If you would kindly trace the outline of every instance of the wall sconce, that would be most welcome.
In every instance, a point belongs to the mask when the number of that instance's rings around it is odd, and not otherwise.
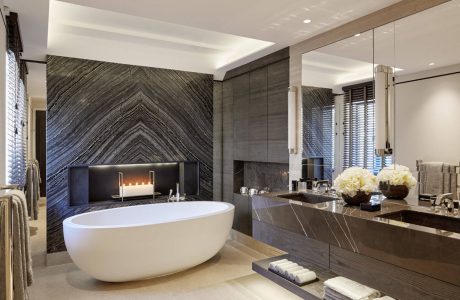
[[[392,139],[392,126],[391,122],[392,118],[391,111],[391,99],[393,96],[394,91],[393,74],[393,69],[390,67],[382,65],[375,66],[375,146],[375,154],[382,157],[388,155],[392,155],[393,152],[391,143]]]
[[[297,102],[296,98],[297,94],[297,88],[291,85],[288,90],[288,146],[289,154],[296,154],[297,152]]]

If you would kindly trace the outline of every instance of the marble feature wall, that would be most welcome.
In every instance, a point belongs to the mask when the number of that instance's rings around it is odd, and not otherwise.
[[[87,211],[123,205],[136,204],[127,202],[100,206],[69,207],[67,184],[67,169],[68,165],[138,163],[180,161],[200,161],[200,199],[211,199],[213,190],[213,75],[78,59],[65,57],[49,56],[47,67],[47,89],[48,97],[47,120],[47,218],[48,222],[47,241],[48,253],[65,250],[62,232],[62,222],[64,218]]]
[[[302,86],[302,109],[303,113],[302,124],[302,137],[303,149],[302,158],[321,157],[324,159],[324,177],[327,179],[332,179],[332,173],[334,161],[333,150],[335,123],[334,116],[334,96],[331,89],[314,87],[310,87]]]

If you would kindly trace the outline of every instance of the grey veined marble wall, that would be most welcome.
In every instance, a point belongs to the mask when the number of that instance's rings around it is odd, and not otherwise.
[[[134,163],[180,161],[200,161],[200,198],[212,199],[213,137],[213,75],[87,60],[54,56],[49,56],[47,67],[47,84],[48,100],[47,123],[47,182],[48,252],[65,250],[62,234],[62,221],[66,217],[87,211],[120,205],[73,207],[69,207],[67,188],[67,169],[68,165]]]

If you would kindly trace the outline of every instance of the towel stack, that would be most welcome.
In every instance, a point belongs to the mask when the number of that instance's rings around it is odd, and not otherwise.
[[[329,300],[368,300],[375,299],[381,296],[380,292],[376,290],[344,277],[339,276],[334,278],[329,279],[324,282],[325,290],[324,299]]]
[[[12,196],[12,203],[13,213],[12,217],[13,241],[13,273],[14,299],[28,299],[27,287],[32,284],[32,263],[30,247],[30,238],[28,222],[26,198],[23,192],[18,190],[11,190],[6,193]],[[3,241],[0,245],[0,300],[5,289],[5,274],[4,255],[5,251]],[[6,237],[6,233],[2,224],[0,224],[0,239],[2,242]],[[3,220],[7,212],[3,206],[0,208],[0,220]]]
[[[269,265],[269,270],[270,270],[295,283],[300,285],[316,280],[316,273],[293,262],[286,259],[282,259],[277,261],[271,262]]]

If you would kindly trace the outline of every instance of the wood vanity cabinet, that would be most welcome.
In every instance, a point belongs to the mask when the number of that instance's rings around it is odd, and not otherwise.
[[[233,87],[233,144],[234,160],[262,162],[288,163],[289,157],[287,148],[288,126],[287,96],[289,81],[289,58],[274,63],[240,75],[231,79]]]

